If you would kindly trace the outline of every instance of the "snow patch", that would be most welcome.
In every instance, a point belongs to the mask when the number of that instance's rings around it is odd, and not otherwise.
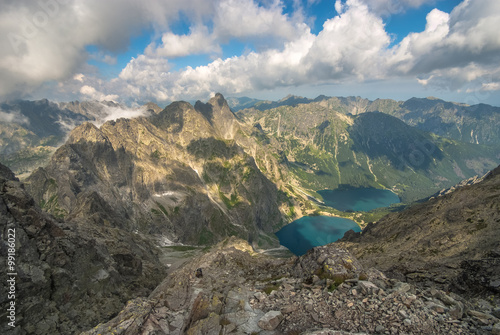
[[[179,192],[171,191],[167,191],[162,193],[157,193],[152,196],[157,197],[172,196],[179,195]]]
[[[165,236],[161,236],[160,240],[159,238],[159,243],[160,247],[163,247],[177,245],[179,244],[175,243]]]

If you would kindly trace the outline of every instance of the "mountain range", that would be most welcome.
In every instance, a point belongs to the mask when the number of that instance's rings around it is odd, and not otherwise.
[[[134,110],[110,103],[84,102],[57,104],[46,101],[2,104],[4,157],[16,157],[21,172],[34,168],[37,164],[25,164],[20,152],[48,147],[55,153],[45,155],[45,163],[20,182],[7,166],[0,165],[0,205],[2,233],[2,255],[7,255],[6,232],[15,226],[19,296],[17,334],[113,333],[119,331],[125,334],[171,334],[268,333],[272,330],[290,334],[302,333],[319,334],[316,328],[327,328],[329,332],[410,333],[436,334],[482,332],[484,327],[498,328],[498,214],[499,151],[493,135],[478,130],[482,123],[494,124],[499,117],[497,108],[444,103],[447,113],[439,110],[439,100],[429,99],[403,102],[319,97],[313,101],[292,96],[275,103],[244,102],[248,108],[233,112],[224,97],[218,93],[206,103],[174,102],[163,109],[152,103]],[[350,231],[340,243],[316,248],[301,257],[276,259],[265,255],[264,250],[280,246],[274,233],[288,223],[304,215],[330,212],[356,218],[358,213],[341,213],[322,205],[319,190],[345,187],[373,187],[393,190],[406,204],[436,194],[432,199],[388,215],[374,223],[360,222],[365,228],[360,235]],[[477,137],[454,139],[455,133],[430,133],[411,121],[436,115],[439,129],[462,113],[464,130],[472,128]],[[166,274],[171,258],[187,250],[198,250],[198,257],[189,256],[187,264]],[[494,170],[478,183],[436,193],[472,176]],[[1,298],[3,320],[8,299]],[[134,118],[115,118],[116,111]],[[370,321],[362,317],[370,314],[378,316]]]
[[[69,132],[76,126],[88,120],[99,126],[107,120],[126,117],[159,113],[162,109],[152,102],[139,108],[131,108],[111,102],[84,101],[82,102],[56,103],[45,100],[35,101],[11,101],[0,104],[0,161],[12,168],[14,172],[24,178],[37,167],[47,164],[49,157],[64,141]],[[448,102],[435,98],[413,98],[406,101],[397,101],[389,99],[378,99],[374,101],[357,97],[333,97],[321,96],[311,99],[290,95],[278,101],[267,101],[250,98],[228,98],[228,104],[234,113],[244,109],[256,109],[262,111],[284,106],[293,107],[308,105],[313,110],[319,106],[344,114],[356,115],[367,112],[377,111],[397,117],[409,125],[428,132],[457,141],[498,147],[500,143],[500,136],[497,131],[499,124],[499,108],[483,104],[470,106],[458,103]]]
[[[416,108],[412,115],[420,113],[436,114],[442,101],[411,99],[404,103],[386,100],[370,101],[358,98],[330,98],[321,96],[313,100],[290,96],[275,103],[245,101],[256,106],[233,113],[223,96],[218,94],[207,103],[174,102],[163,110],[154,104],[148,104],[137,112],[141,117],[106,122],[113,110],[125,111],[125,107],[111,103],[81,102],[53,104],[47,101],[17,103],[22,117],[26,119],[24,127],[40,139],[52,138],[54,142],[66,140],[57,150],[51,146],[41,162],[47,162],[46,166],[35,171],[26,180],[27,188],[41,208],[61,218],[91,217],[97,223],[144,233],[161,240],[195,244],[212,244],[229,235],[236,235],[262,246],[277,245],[273,232],[305,213],[316,211],[322,198],[316,191],[346,187],[370,187],[391,189],[406,203],[421,199],[475,175],[482,175],[500,163],[500,153],[497,146],[463,142],[424,131],[388,114],[403,108]],[[492,106],[476,126],[499,117],[498,110]],[[365,219],[323,207],[327,211],[354,218],[361,225],[366,224]],[[36,130],[36,121],[44,113],[50,116],[48,121]],[[21,152],[39,147],[25,143],[24,149],[9,154],[18,158]],[[68,134],[64,132],[64,124],[81,124]],[[33,166],[17,159],[22,169]],[[6,141],[14,142],[23,136],[14,136]],[[182,228],[188,224],[196,227],[190,231]],[[430,107],[424,110],[421,105],[426,101]],[[447,106],[466,107],[447,102]],[[374,112],[375,106],[386,112]],[[43,107],[36,113],[38,104]]]
[[[460,141],[478,144],[495,145],[500,145],[500,136],[496,130],[500,120],[500,108],[485,104],[469,105],[461,103],[449,102],[433,97],[425,98],[414,98],[404,101],[397,101],[390,99],[377,99],[373,101],[357,97],[329,97],[322,95],[314,99],[310,99],[298,96],[290,95],[278,101],[269,101],[253,99],[245,97],[241,98],[229,98],[228,101],[231,108],[236,112],[240,110],[252,108],[263,111],[283,106],[295,107],[301,104],[308,104],[317,103],[344,114],[351,114],[355,115],[363,113],[376,111],[395,116],[409,125],[434,134]]]
[[[244,149],[242,145],[252,146],[252,139],[246,137],[244,130],[230,110],[222,96],[217,95],[206,104],[200,102],[193,106],[185,102],[173,103],[159,113],[152,116],[106,122],[99,128],[90,123],[85,123],[75,128],[70,134],[66,143],[55,152],[48,166],[36,170],[26,181],[27,188],[42,208],[63,219],[84,218],[93,220],[97,225],[104,225],[155,236],[160,240],[194,244],[213,244],[225,236],[236,235],[263,245],[277,244],[273,233],[288,221],[284,214],[290,205],[287,197],[257,166],[254,159]]]
[[[440,189],[448,187],[474,175],[482,175],[499,163],[499,149],[497,144],[483,145],[463,142],[424,131],[386,113],[368,110],[366,105],[367,101],[355,98],[326,98],[307,103],[287,104],[274,108],[262,110],[251,108],[238,111],[236,115],[249,124],[254,124],[256,129],[254,133],[266,147],[271,147],[285,158],[297,185],[308,190],[335,189],[344,185],[359,187],[371,187],[391,189],[399,195],[404,202],[411,202],[427,196]],[[500,109],[495,113],[498,120]],[[298,100],[290,98],[284,102]],[[312,192],[315,197],[320,196]]]

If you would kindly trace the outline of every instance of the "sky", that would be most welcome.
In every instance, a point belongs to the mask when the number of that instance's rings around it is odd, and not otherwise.
[[[313,98],[321,94],[329,96],[359,96],[370,99],[385,98],[404,100],[414,97],[433,97],[470,104],[485,103],[500,107],[500,1],[494,0],[168,0],[0,0],[0,100],[48,98],[57,101],[88,100],[109,100],[134,105],[152,101],[162,106],[177,100],[206,100],[218,92],[227,97],[246,96],[259,99],[277,100],[289,94]]]

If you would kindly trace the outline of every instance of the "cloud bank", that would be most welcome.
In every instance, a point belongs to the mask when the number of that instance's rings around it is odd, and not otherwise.
[[[9,47],[0,49],[0,97],[27,95],[49,82],[59,82],[57,89],[83,98],[100,100],[163,101],[182,99],[204,99],[214,93],[237,94],[294,86],[400,80],[413,80],[423,86],[460,92],[494,92],[500,90],[500,36],[498,32],[500,17],[500,2],[496,0],[464,0],[449,13],[434,9],[427,14],[425,30],[408,34],[396,45],[391,44],[391,36],[386,30],[383,18],[434,2],[430,0],[349,0],[332,3],[337,15],[326,20],[320,32],[312,33],[302,5],[297,5],[293,11],[286,11],[284,2],[276,0],[263,1],[245,0],[186,0],[130,2],[114,1],[41,0],[37,1],[9,1],[0,11],[0,42]],[[102,79],[86,63],[92,58],[111,64],[116,64],[116,54],[126,49],[132,36],[145,28],[152,29],[155,37],[142,53],[130,59],[115,78]],[[211,60],[205,66],[175,68],[177,58],[206,54]],[[225,56],[225,49],[235,40],[249,46],[241,53],[234,56]],[[179,34],[170,27],[180,20],[190,26],[186,33]],[[90,45],[97,46],[101,52],[91,55],[85,48]],[[317,1],[308,1],[306,5],[312,5]]]
[[[3,111],[0,107],[0,122],[9,123],[13,123],[20,124],[29,125],[29,119],[25,116],[18,110]]]

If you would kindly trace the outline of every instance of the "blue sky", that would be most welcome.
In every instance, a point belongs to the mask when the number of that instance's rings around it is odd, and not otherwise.
[[[500,104],[500,1],[494,0],[286,0],[152,0],[142,1],[108,0],[45,0],[37,2],[22,2],[10,1],[0,9],[0,43],[5,46],[0,51],[0,100],[20,98],[35,99],[44,97],[58,101],[104,99],[133,104],[155,101],[162,105],[174,100],[205,100],[218,91],[227,96],[241,96],[277,100],[288,94],[315,97],[321,94],[332,96],[354,95],[371,99],[388,98],[403,100],[413,97],[435,96],[444,99],[472,104],[481,103]]]

